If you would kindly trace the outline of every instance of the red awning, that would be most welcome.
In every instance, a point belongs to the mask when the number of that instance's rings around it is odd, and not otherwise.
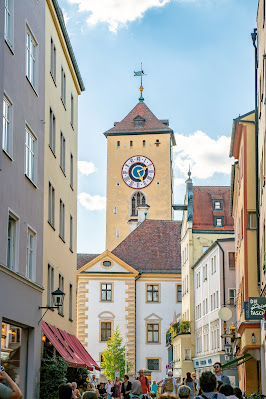
[[[95,369],[100,370],[100,368],[86,350],[78,339],[74,335],[70,334],[65,331],[55,327],[46,322],[42,321],[42,330],[45,336],[47,337],[58,352],[68,363],[70,367],[82,368],[86,368],[91,371]]]

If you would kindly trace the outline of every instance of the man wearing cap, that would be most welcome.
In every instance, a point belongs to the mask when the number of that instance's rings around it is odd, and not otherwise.
[[[173,372],[170,370],[168,370],[168,377],[163,380],[162,388],[162,392],[166,392],[175,395],[177,395],[177,385],[176,380],[173,376]],[[167,387],[171,386],[172,388],[171,390]]]
[[[150,392],[150,386],[148,378],[145,376],[144,375],[144,371],[145,370],[141,369],[138,371],[139,377],[138,375],[137,380],[139,380],[141,384],[142,390],[142,394],[145,395],[149,394]]]

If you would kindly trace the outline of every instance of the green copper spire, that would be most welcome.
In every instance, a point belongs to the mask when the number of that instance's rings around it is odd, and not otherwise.
[[[144,87],[143,89],[142,82],[142,76],[144,75],[144,71],[142,69],[142,62],[141,65],[141,70],[136,72],[135,70],[134,72],[134,76],[140,76],[141,78],[141,84],[139,88],[141,94],[139,98],[139,102],[142,103],[144,102],[144,99],[142,94]]]

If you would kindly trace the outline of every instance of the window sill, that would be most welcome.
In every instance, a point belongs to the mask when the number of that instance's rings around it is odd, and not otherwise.
[[[51,71],[50,70],[50,74],[55,86],[56,88],[57,86],[57,85],[53,75]]]
[[[38,189],[38,187],[26,173],[25,176],[32,185],[37,189]]]
[[[66,176],[65,172],[61,166],[60,167],[60,168],[64,176],[66,177]]]
[[[65,241],[64,238],[62,238],[59,234],[59,237],[63,242],[65,245]]]
[[[49,220],[48,219],[48,223],[53,230],[56,231],[55,227],[51,224]]]
[[[30,85],[34,92],[37,97],[39,97],[38,93],[34,86],[33,85],[30,81],[28,77],[26,75],[26,79]]]
[[[2,149],[4,153],[9,159],[9,160],[13,162],[14,160],[8,152],[4,149]]]
[[[73,319],[69,318],[69,321],[72,322],[73,322]]]
[[[70,122],[71,127],[74,132],[74,127],[72,123]]]
[[[74,191],[74,188],[70,185],[71,190]]]
[[[11,43],[5,38],[5,42],[12,55],[14,55],[14,52],[12,47],[13,47]]]
[[[64,317],[64,314],[62,314],[58,312],[58,316],[59,315],[62,317]]]
[[[147,345],[161,345],[161,342],[146,342]]]
[[[70,252],[73,253],[73,249],[69,248]]]
[[[54,157],[56,158],[56,157],[55,153],[50,145],[51,144],[48,145]]]
[[[100,298],[99,302],[105,302],[103,303],[109,302],[107,303],[112,303],[115,301],[111,300],[101,300]]]
[[[61,101],[63,106],[66,112],[66,107],[65,103],[62,98],[61,96]]]
[[[158,304],[162,302],[158,301],[147,301],[144,303],[151,304]]]

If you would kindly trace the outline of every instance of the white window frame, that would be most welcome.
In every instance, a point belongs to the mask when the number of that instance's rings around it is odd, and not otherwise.
[[[60,167],[62,171],[64,174],[65,176],[65,163],[66,145],[66,140],[62,131],[60,133]]]
[[[62,199],[60,197],[59,219],[59,236],[65,243],[65,205]]]
[[[73,217],[70,213],[70,244],[69,248],[72,253],[73,251]]]
[[[56,117],[51,107],[50,106],[49,117],[49,146],[51,150],[55,157],[56,151]]]
[[[74,131],[74,97],[72,92],[71,94],[71,103],[70,118],[70,123]]]
[[[54,290],[54,267],[50,264],[48,264],[47,275],[47,306],[52,306],[52,293]]]
[[[51,36],[50,49],[50,73],[55,84],[56,84],[56,47],[53,39]]]
[[[26,76],[28,80],[34,89],[37,90],[37,77],[38,51],[38,44],[31,30],[27,24],[26,26]]]
[[[62,65],[61,66],[61,98],[64,108],[66,108],[66,74],[64,69]]]
[[[116,238],[120,238],[120,230],[118,229],[116,229]]]
[[[69,320],[72,321],[73,321],[73,285],[71,282],[69,285]]]
[[[32,228],[28,226],[27,233],[27,246],[26,267],[26,278],[27,278],[32,281],[36,281],[36,250],[37,244],[36,246],[37,237],[36,233]]]
[[[55,223],[55,189],[52,183],[49,180],[48,187],[48,222],[54,229]]]
[[[70,186],[73,191],[74,189],[74,158],[72,153],[70,153]]]
[[[191,360],[191,349],[189,348],[184,348],[184,360]]]
[[[27,124],[25,127],[26,140],[25,138],[25,174],[30,180],[36,184],[37,178],[37,139],[36,137],[28,126]]]
[[[5,40],[9,47],[13,50],[14,42],[14,0],[5,0],[5,4],[4,29],[4,36]]]
[[[2,142],[2,148],[11,158],[12,156],[13,150],[12,152],[13,146],[13,105],[9,98],[4,94],[3,101],[3,121]]]
[[[13,271],[17,271],[18,269],[18,260],[19,238],[19,218],[13,211],[9,210],[8,214],[7,233],[7,249],[6,264],[7,268],[8,268]],[[10,217],[13,221],[13,225],[12,223],[11,230],[12,230],[10,236],[9,235],[9,225]],[[9,246],[10,248],[10,256],[9,253]],[[10,240],[10,247],[9,244],[9,238]],[[10,259],[9,263],[8,259]]]
[[[236,289],[234,288],[230,288],[228,289],[229,305],[234,306],[232,305],[236,305]],[[232,298],[231,293],[230,291],[233,291],[234,292],[234,296]]]
[[[58,283],[59,288],[63,293],[64,291],[64,277],[60,272],[59,274],[59,285]],[[59,307],[58,308],[58,314],[61,314],[59,315],[64,316],[64,303]]]

